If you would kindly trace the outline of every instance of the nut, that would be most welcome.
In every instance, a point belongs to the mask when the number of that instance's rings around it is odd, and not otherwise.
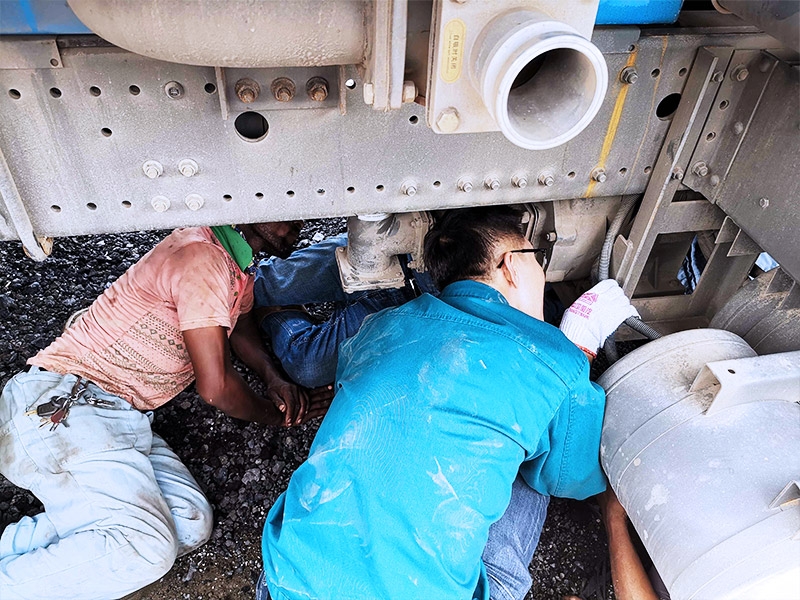
[[[254,80],[250,78],[241,78],[235,84],[234,89],[237,96],[242,103],[252,103],[257,99],[260,93],[260,85]]]
[[[512,184],[516,187],[521,188],[525,188],[528,184],[527,178],[521,175],[516,175],[512,177]]]
[[[159,195],[152,198],[151,201],[151,205],[156,212],[164,212],[169,209],[170,205],[170,201],[167,197]]]
[[[146,176],[151,179],[155,179],[163,174],[163,166],[160,162],[152,160],[147,160],[142,166],[143,171]]]
[[[194,160],[190,159],[182,159],[178,164],[178,170],[183,176],[187,177],[191,177],[198,173],[199,169],[198,164]]]
[[[594,169],[591,173],[591,178],[595,181],[601,183],[605,182],[607,178],[604,168],[599,167]]]
[[[538,177],[539,184],[549,187],[553,185],[555,181],[553,176],[549,173],[541,173]]]
[[[620,73],[620,79],[623,83],[630,84],[635,83],[638,79],[638,74],[635,68],[631,67],[625,67]]]
[[[293,81],[286,77],[280,77],[273,80],[270,89],[275,99],[280,102],[289,102],[294,98],[296,91],[296,87]]]
[[[182,97],[184,93],[184,89],[182,85],[175,81],[171,81],[165,84],[164,89],[167,96],[172,99],[177,99]]]
[[[765,197],[763,197],[759,199],[759,206],[764,209],[768,207],[769,205],[769,199]]]
[[[374,83],[364,83],[362,91],[363,91],[363,96],[365,104],[370,105],[374,104]]]
[[[467,179],[459,179],[457,183],[457,188],[463,192],[470,192],[473,188],[472,182]]]
[[[185,199],[185,203],[188,208],[193,211],[199,210],[203,206],[204,200],[202,196],[198,194],[194,193],[186,196]]]
[[[322,77],[311,77],[306,84],[306,93],[311,100],[317,102],[322,102],[327,99],[329,91],[329,85],[327,80]]]
[[[749,75],[748,69],[743,65],[739,65],[732,70],[731,77],[735,80],[741,82],[746,80]]]
[[[402,103],[413,103],[417,96],[417,88],[414,82],[410,80],[403,81],[402,96]]]
[[[554,231],[552,231],[547,233],[545,237],[546,241],[551,242],[555,242],[557,239],[557,233]]]
[[[408,196],[414,196],[417,192],[417,188],[414,182],[404,182],[401,187],[401,192]]]
[[[671,173],[671,179],[680,181],[681,180],[682,180],[684,176],[684,172],[682,168],[675,166],[677,167],[674,167]]]
[[[709,171],[707,164],[703,161],[699,161],[694,165],[692,169],[692,173],[700,177],[705,177],[708,175]]]
[[[500,188],[500,183],[498,179],[494,177],[488,176],[484,181],[484,186],[488,189],[492,190],[496,190]]]
[[[712,81],[719,83],[723,81],[724,79],[724,74],[720,71],[718,71],[713,73],[712,78],[711,76]]]
[[[437,118],[436,125],[439,130],[444,133],[451,133],[456,131],[460,124],[460,118],[457,110],[453,107],[448,107],[441,112]]]

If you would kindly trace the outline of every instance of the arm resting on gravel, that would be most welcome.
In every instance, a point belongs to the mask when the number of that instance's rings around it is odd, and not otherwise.
[[[229,346],[226,330],[219,325],[183,331],[183,336],[194,370],[196,381],[196,390],[204,400],[232,417],[272,425],[284,425],[284,414],[272,403],[255,394],[232,365],[230,357]]]

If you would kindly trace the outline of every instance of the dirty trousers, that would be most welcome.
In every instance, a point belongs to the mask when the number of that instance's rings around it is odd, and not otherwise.
[[[44,512],[7,526],[0,537],[0,595],[3,600],[58,598],[62,600],[105,600],[119,598],[160,578],[171,568],[175,558],[203,544],[210,535],[213,523],[211,507],[187,469],[161,438],[152,433],[148,416],[134,409],[129,403],[90,384],[87,393],[114,403],[112,407],[97,407],[80,400],[73,404],[65,424],[51,431],[50,424],[40,428],[40,417],[24,413],[53,396],[70,393],[77,376],[46,372],[33,367],[29,373],[19,373],[8,382],[0,397],[0,472],[17,486],[30,490],[44,505]]]

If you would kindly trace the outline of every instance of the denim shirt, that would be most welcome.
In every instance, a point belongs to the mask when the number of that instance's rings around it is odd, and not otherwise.
[[[311,448],[309,458],[295,471],[288,488],[271,509],[264,528],[263,555],[270,592],[275,600],[300,598],[373,599],[488,599],[489,591],[481,558],[490,525],[504,515],[518,471],[531,487],[542,494],[582,499],[605,490],[605,479],[599,464],[599,444],[605,398],[602,389],[589,381],[589,365],[585,355],[556,328],[512,308],[497,290],[472,280],[448,285],[438,299],[428,295],[367,318],[358,334],[341,345],[336,396]]]

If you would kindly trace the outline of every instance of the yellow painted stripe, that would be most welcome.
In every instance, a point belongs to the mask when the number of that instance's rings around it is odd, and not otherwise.
[[[607,159],[610,153],[617,132],[626,98],[630,85],[619,82],[619,78],[615,78],[620,87],[604,139],[599,158],[596,166],[604,168]],[[630,53],[624,68],[632,67],[635,63],[638,49]],[[597,182],[591,180],[586,190],[585,197],[591,197],[595,186]]]

